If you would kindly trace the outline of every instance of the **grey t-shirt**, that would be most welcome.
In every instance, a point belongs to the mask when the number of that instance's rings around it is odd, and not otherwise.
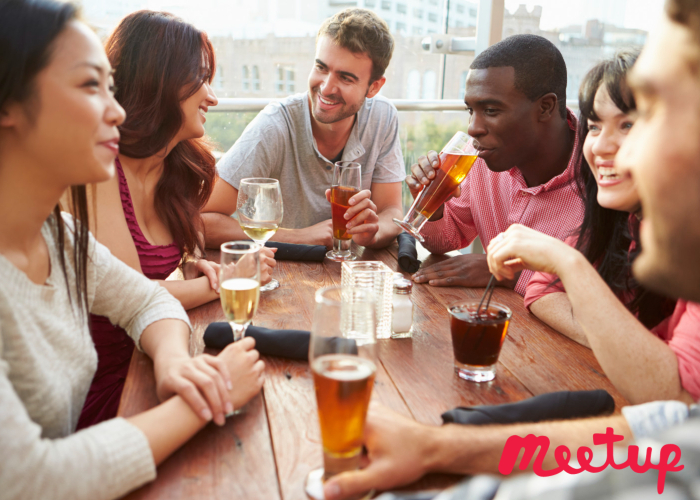
[[[296,229],[306,227],[331,218],[331,208],[324,191],[332,185],[332,162],[319,153],[312,133],[308,94],[304,92],[267,105],[246,128],[242,135],[217,164],[219,176],[237,190],[242,179],[252,177],[266,177],[279,179],[285,208],[281,227]],[[386,183],[401,182],[406,178],[398,131],[398,116],[395,108],[388,99],[379,96],[366,100],[360,110],[342,155],[342,161],[358,161],[362,166],[362,189],[370,189],[373,183]]]

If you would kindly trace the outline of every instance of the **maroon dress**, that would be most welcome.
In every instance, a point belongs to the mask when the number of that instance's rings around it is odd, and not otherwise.
[[[90,314],[91,333],[98,355],[98,366],[76,429],[85,428],[116,416],[120,400],[134,347],[134,342],[121,327],[113,325],[108,318]],[[127,224],[138,253],[141,269],[147,278],[157,280],[165,280],[177,267],[182,257],[176,243],[160,246],[150,244],[141,231],[136,218],[127,182],[120,161],[116,159],[116,168],[122,205]]]

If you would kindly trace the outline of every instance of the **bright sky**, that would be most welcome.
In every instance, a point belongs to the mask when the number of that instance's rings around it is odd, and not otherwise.
[[[660,17],[663,10],[664,0],[505,0],[505,6],[511,13],[521,4],[525,4],[530,11],[536,5],[542,6],[541,28],[546,30],[574,24],[585,24],[586,20],[596,18],[604,22],[611,23],[621,27],[643,29],[649,31]]]

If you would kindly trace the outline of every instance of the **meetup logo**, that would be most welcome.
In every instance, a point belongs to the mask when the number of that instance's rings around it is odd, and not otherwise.
[[[683,465],[677,466],[681,456],[681,449],[675,444],[664,444],[661,449],[659,463],[654,465],[651,461],[651,449],[647,447],[644,465],[639,465],[639,447],[631,444],[628,448],[628,460],[620,464],[615,463],[613,455],[613,447],[615,442],[624,441],[623,436],[616,435],[611,427],[607,427],[605,434],[593,434],[593,444],[598,445],[606,445],[607,455],[605,463],[598,467],[591,465],[593,453],[589,447],[580,447],[577,451],[576,458],[581,468],[575,468],[568,464],[571,458],[571,452],[568,447],[562,445],[557,447],[553,453],[558,467],[550,470],[542,470],[542,464],[550,445],[550,440],[545,436],[536,436],[531,434],[524,437],[513,435],[507,439],[500,461],[498,469],[501,474],[507,475],[512,472],[520,452],[524,451],[519,467],[521,471],[526,470],[538,448],[540,450],[533,464],[533,472],[540,477],[548,477],[564,472],[571,474],[578,474],[584,471],[595,473],[601,472],[609,466],[618,470],[628,467],[636,473],[644,473],[651,469],[658,470],[657,494],[663,493],[665,484],[666,474],[683,470]],[[673,453],[673,459],[669,460]]]

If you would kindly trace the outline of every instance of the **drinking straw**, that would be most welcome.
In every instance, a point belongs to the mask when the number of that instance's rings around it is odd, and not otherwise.
[[[477,316],[480,317],[483,303],[486,298],[485,313],[488,313],[488,309],[496,284],[494,275],[491,275],[491,278],[490,278],[484,293],[480,301],[477,311]],[[488,319],[488,315],[487,317],[484,319]]]

